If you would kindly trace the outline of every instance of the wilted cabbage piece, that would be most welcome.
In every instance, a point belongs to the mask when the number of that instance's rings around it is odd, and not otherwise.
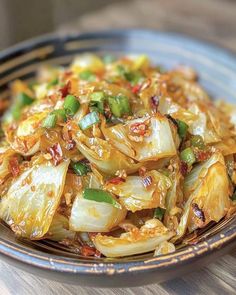
[[[221,218],[225,216],[230,206],[230,201],[229,197],[230,191],[229,186],[229,182],[223,155],[219,152],[212,155],[212,157],[207,161],[196,166],[187,177],[185,181],[185,197],[187,200],[177,231],[177,236],[173,239],[175,240],[183,236],[183,235],[187,229],[191,232],[199,227],[203,227],[211,221],[215,221],[218,222]]]
[[[163,174],[162,174],[157,171],[153,170],[146,173],[143,177],[137,176],[128,176],[124,181],[117,184],[109,183],[109,182],[105,185],[105,189],[119,196],[119,200],[124,207],[128,210],[134,212],[138,210],[160,207],[165,208],[165,200],[168,189],[171,187],[171,183],[170,179]]]
[[[61,241],[65,239],[68,239],[73,240],[75,237],[76,232],[69,230],[69,219],[64,216],[58,213],[57,212],[54,216],[51,224],[47,234],[46,233],[45,239],[46,237],[49,239],[55,241]]]
[[[124,125],[118,124],[114,126],[107,128],[104,126],[102,129],[104,135],[109,142],[120,151],[128,156],[133,158],[138,161],[143,162],[153,160],[157,160],[163,158],[172,156],[176,154],[176,149],[172,135],[171,129],[167,118],[159,114],[151,117],[145,117],[133,120],[128,121]]]
[[[104,255],[108,257],[120,257],[144,253],[154,250],[156,247],[164,241],[166,241],[173,237],[174,233],[166,228],[159,220],[155,219],[150,219],[139,229],[133,230],[129,232],[123,233],[119,237],[115,237],[104,235],[99,234],[94,237],[93,240],[95,247]]]
[[[155,250],[154,255],[154,257],[175,252],[175,245],[172,243],[165,241],[163,242],[159,245],[157,247]]]
[[[218,142],[226,138],[231,137],[234,135],[232,131],[234,126],[230,124],[230,118],[224,114],[211,103],[206,104],[200,104],[194,103],[190,105],[189,110],[193,113],[199,117],[194,122],[190,124],[189,128],[189,132],[194,135],[199,135],[203,138],[205,143],[213,143]]]
[[[176,229],[178,225],[178,217],[177,217],[182,211],[180,207],[183,202],[183,176],[180,171],[180,167],[181,163],[177,157],[171,160],[170,164],[172,168],[172,172],[170,173],[169,177],[171,180],[172,184],[166,196],[166,208],[163,222],[165,226],[174,230],[176,230]]]
[[[173,81],[175,84],[176,85],[181,86],[181,88],[185,96],[191,101],[196,101],[200,102],[203,101],[204,103],[208,103],[210,100],[210,98],[206,91],[197,83],[194,81],[190,81],[185,79],[183,76],[177,75],[178,76],[173,76]]]
[[[9,224],[13,231],[18,235],[32,239],[40,239],[46,234],[51,224],[54,215],[59,204],[64,185],[67,170],[69,163],[67,160],[57,166],[53,166],[50,162],[45,162],[34,166],[25,170],[18,178],[13,180],[6,195],[2,197],[0,205],[0,216],[5,222]]]
[[[160,112],[160,113],[164,115],[167,114],[171,115],[174,119],[178,119],[184,122],[189,125],[190,124],[197,119],[198,119],[197,115],[190,111],[182,107],[173,101],[171,98],[167,97],[161,97],[159,101],[158,109]]]
[[[221,152],[224,156],[231,155],[236,153],[236,140],[233,136],[232,138],[228,137],[230,138],[225,138],[221,141],[214,144],[214,147]]]
[[[102,61],[98,56],[91,54],[82,54],[75,58],[75,59],[71,65],[71,70],[76,73],[81,73],[82,71],[89,70],[96,72],[98,72],[102,70],[104,70],[104,65]]]
[[[10,148],[9,145],[4,146],[0,147],[0,184],[3,183],[4,180],[6,176],[10,174],[9,164],[10,160],[15,153],[15,151]]]
[[[46,116],[48,112],[46,110],[45,112],[39,113],[38,113],[31,115],[27,118],[19,122],[16,129],[11,128],[11,126],[7,127],[5,132],[6,134],[6,138],[8,142],[14,150],[21,154],[25,156],[29,156],[35,154],[40,148],[40,139],[43,133],[43,128],[41,127],[41,123],[42,121]]]
[[[127,210],[123,208],[121,209],[115,208],[112,204],[105,203],[84,199],[81,194],[78,194],[73,204],[70,219],[70,229],[74,231],[97,232],[107,232],[119,224],[126,216]]]
[[[225,101],[216,101],[216,106],[222,110],[227,116],[228,114],[229,120],[230,118],[230,123],[234,125],[234,130],[236,127],[236,109],[235,105],[228,103]]]
[[[118,150],[110,145],[109,142],[99,138],[90,138],[80,133],[78,133],[74,138],[77,144],[77,147],[80,152],[93,164],[100,170],[105,173],[109,174],[114,175],[117,170],[126,170],[127,173],[131,173],[136,172],[141,165],[140,163],[135,163],[134,160],[128,157],[123,154]]]

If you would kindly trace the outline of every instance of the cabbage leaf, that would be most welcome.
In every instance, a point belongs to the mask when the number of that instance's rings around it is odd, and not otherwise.
[[[33,239],[39,239],[43,237],[50,227],[53,217],[58,207],[63,190],[69,161],[65,161],[55,167],[49,162],[44,162],[27,169],[17,178],[13,180],[7,193],[2,198],[0,205],[0,216],[12,229],[17,235]]]

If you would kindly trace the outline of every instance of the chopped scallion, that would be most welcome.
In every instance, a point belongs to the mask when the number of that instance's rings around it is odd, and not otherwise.
[[[94,92],[90,94],[90,99],[93,101],[100,101],[104,99],[104,93],[101,91],[96,91],[98,92]]]
[[[104,112],[104,102],[105,96],[103,92],[95,92],[90,95],[90,108],[91,106],[92,110],[96,110],[101,113],[103,114]]]
[[[87,175],[87,174],[90,170],[88,166],[86,164],[79,162],[75,162],[71,164],[72,168],[75,173],[76,174],[80,176]]]
[[[200,135],[195,135],[191,137],[190,141],[192,146],[196,147],[200,149],[204,149],[205,145],[203,139]]]
[[[155,209],[154,214],[154,218],[156,218],[160,220],[161,221],[162,220],[165,213],[165,209],[159,207]]]
[[[93,127],[91,126],[99,122],[100,120],[98,113],[95,111],[92,112],[83,117],[78,124],[81,129],[84,130],[89,129],[87,128]]]
[[[125,96],[118,96],[114,97],[109,97],[108,99],[108,103],[112,113],[115,117],[120,117],[124,115],[125,114],[129,114],[130,112],[130,106],[128,98]]]
[[[34,99],[23,92],[22,92],[18,94],[17,99],[17,105],[18,103],[20,107],[25,107],[23,106],[31,105],[34,101]]]
[[[66,117],[66,113],[64,109],[56,109],[58,110],[54,110],[52,113],[56,115],[58,120],[61,121],[65,122],[67,118]]]
[[[184,122],[180,120],[176,119],[176,120],[178,127],[178,133],[181,139],[184,139],[186,136],[188,128],[188,125]]]
[[[44,120],[42,123],[42,127],[47,128],[51,128],[55,127],[57,119],[57,115],[54,113],[50,113]]]
[[[48,83],[47,88],[49,88],[58,84],[59,82],[58,78],[56,78],[54,79]]]
[[[96,77],[90,70],[86,70],[82,72],[79,74],[80,79],[85,80],[91,82],[95,81]]]
[[[120,204],[116,201],[110,193],[100,189],[96,189],[86,188],[83,192],[83,198],[85,199],[94,201],[99,202],[106,203],[110,204],[119,209],[121,209],[122,208]]]
[[[181,160],[187,164],[189,165],[187,166],[191,166],[196,160],[193,150],[190,147],[185,149],[180,153],[180,156]]]
[[[20,118],[21,112],[21,111],[25,106],[30,105],[34,102],[34,99],[32,98],[28,95],[23,92],[22,92],[18,94],[16,98],[16,102],[15,103],[11,109],[11,114],[13,118],[13,119],[18,120]]]
[[[17,104],[15,105],[11,108],[11,112],[12,116],[15,120],[18,120],[20,118],[21,112],[21,107]]]
[[[68,116],[72,116],[75,115],[75,114],[78,110],[80,106],[80,102],[76,99],[76,97],[72,95],[67,95],[65,99],[64,106],[63,106],[65,111]]]

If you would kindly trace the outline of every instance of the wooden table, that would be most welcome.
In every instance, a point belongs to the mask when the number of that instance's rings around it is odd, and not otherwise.
[[[236,1],[232,0],[207,0],[203,1],[193,0],[174,0],[170,1],[164,0],[135,0],[133,1],[122,1],[118,3],[109,5],[101,10],[85,15],[77,20],[67,25],[63,25],[60,29],[62,31],[84,31],[114,28],[148,28],[185,33],[189,35],[211,41],[228,48],[236,52]],[[6,295],[10,294],[19,295],[27,295],[32,294],[37,295],[64,294],[62,295],[79,294],[96,294],[115,295],[128,294],[132,295],[143,294],[182,294],[186,295],[205,294],[236,294],[236,281],[235,277],[236,269],[236,251],[225,256],[206,267],[185,276],[165,283],[136,288],[124,289],[109,289],[87,288],[62,284],[37,277],[16,269],[2,262],[0,264],[0,295]]]

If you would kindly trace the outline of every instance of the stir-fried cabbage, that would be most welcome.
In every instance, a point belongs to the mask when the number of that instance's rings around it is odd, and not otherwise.
[[[73,204],[70,219],[70,229],[74,231],[95,232],[109,232],[113,228],[119,224],[125,217],[127,212],[125,209],[120,209],[116,208],[112,205],[107,203],[102,203],[90,200],[84,199],[80,193],[76,198]]]
[[[56,210],[58,206],[63,189],[69,161],[65,161],[57,166],[53,166],[48,162],[42,163],[25,170],[17,179],[13,180],[6,195],[2,197],[0,205],[0,215],[3,220],[8,223],[14,232],[18,235],[34,239],[40,239],[46,234],[49,228]]]
[[[160,113],[164,115],[167,114],[171,115],[173,118],[178,119],[188,124],[190,124],[197,119],[198,119],[197,115],[192,112],[189,110],[185,109],[181,106],[174,102],[172,100],[170,97],[162,97],[159,102],[158,109],[160,112]]]
[[[10,174],[10,165],[9,167],[10,160],[15,153],[16,152],[7,145],[0,147],[0,184],[3,183],[4,180],[6,176]]]
[[[164,241],[168,240],[175,234],[168,230],[160,221],[151,219],[144,224],[140,229],[136,228],[136,230],[120,234],[120,237],[115,237],[103,235],[99,234],[94,237],[93,241],[97,249],[104,255],[108,257],[117,257],[128,256],[148,252],[153,250],[160,244]]]
[[[210,104],[205,105],[194,103],[189,107],[190,111],[199,117],[194,122],[190,124],[190,132],[194,135],[201,135],[206,143],[211,143],[220,142],[221,139],[233,136],[232,126],[228,117],[215,107]]]
[[[165,200],[168,189],[171,187],[171,182],[169,178],[155,170],[152,170],[144,175],[143,177],[137,176],[128,176],[125,181],[117,184],[109,183],[109,182],[105,185],[105,189],[119,196],[119,199],[122,205],[128,210],[134,212],[138,210],[160,207],[165,208]]]
[[[104,135],[109,142],[119,150],[128,156],[133,158],[141,162],[152,160],[157,160],[166,157],[172,156],[176,154],[176,148],[173,139],[172,134],[169,123],[167,118],[160,115],[156,115],[151,117],[145,117],[129,121],[124,125],[119,124],[106,129],[107,128],[103,128]],[[147,125],[147,135],[141,138],[137,138],[136,134],[132,135],[132,129],[141,124]]]
[[[41,125],[42,120],[46,117],[47,113],[47,110],[46,112],[38,113],[31,115],[27,118],[26,119],[21,121],[17,127],[16,130],[12,130],[12,129],[7,127],[6,130],[6,137],[8,142],[14,150],[21,154],[25,156],[29,156],[34,154],[39,151],[40,147],[40,139],[43,133],[43,129]]]
[[[65,239],[74,240],[76,233],[73,231],[69,230],[69,222],[68,218],[60,214],[56,213],[54,216],[51,224],[47,234],[46,235],[47,238],[51,240],[59,242],[65,240]]]
[[[188,234],[194,231],[194,235],[198,235],[199,229],[227,218],[236,211],[236,107],[224,102],[215,103],[197,81],[197,74],[194,70],[183,65],[167,71],[160,66],[154,65],[146,55],[133,55],[120,57],[107,55],[99,56],[91,53],[79,54],[68,67],[43,66],[39,68],[33,81],[28,82],[17,80],[9,84],[9,99],[1,101],[0,110],[3,115],[0,127],[0,217],[12,230],[18,236],[34,240],[48,239],[61,244],[79,255],[117,257],[134,255],[151,251],[157,256],[175,251],[176,244],[189,242]]]
[[[187,229],[191,232],[199,227],[203,227],[211,221],[215,221],[218,222],[226,213],[230,206],[230,201],[229,197],[230,191],[228,178],[223,156],[219,153],[215,153],[209,160],[195,167],[187,177],[185,181],[184,192],[187,199],[184,209],[177,231],[177,235],[174,239],[182,237]]]
[[[133,162],[135,161],[128,157],[123,154],[118,150],[113,147],[106,141],[99,138],[90,138],[80,133],[77,133],[77,136],[74,137],[75,141],[76,141],[78,150],[93,164],[100,170],[105,173],[113,175],[119,170],[125,170],[129,173],[136,172],[141,165],[141,164]]]

